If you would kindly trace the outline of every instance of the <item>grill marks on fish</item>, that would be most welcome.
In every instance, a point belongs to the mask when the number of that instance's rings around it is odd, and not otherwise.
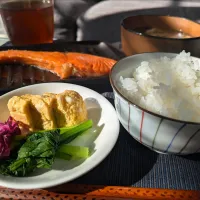
[[[37,66],[37,67],[52,71],[53,72],[62,77],[65,76],[67,77],[66,70],[64,73],[62,72],[63,64],[66,63],[66,55],[60,52],[46,52],[36,51],[16,50],[9,50],[7,51],[1,51],[0,54],[0,63],[20,63],[24,64]]]
[[[74,52],[71,52],[66,54],[67,60],[69,60],[73,67],[76,69],[74,75],[77,76],[83,77],[88,76],[100,76],[108,74],[113,66],[116,62],[115,60],[98,56],[94,56],[94,55],[78,53]]]
[[[50,71],[56,74],[62,79],[67,78],[71,76],[82,77],[94,77],[106,75],[108,74],[113,66],[116,62],[115,60],[108,58],[83,53],[71,52],[66,53],[60,52],[47,52],[39,51],[17,50],[8,50],[6,51],[0,51],[0,63],[19,63],[23,64],[36,66],[36,67]],[[43,75],[46,73],[44,71]],[[43,78],[45,79],[45,75]]]

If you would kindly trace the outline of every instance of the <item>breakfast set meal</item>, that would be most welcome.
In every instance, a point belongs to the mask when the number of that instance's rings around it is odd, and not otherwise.
[[[163,38],[173,41],[182,41],[197,37],[195,33],[190,33],[186,30],[167,29],[162,26],[155,26],[141,17],[137,18],[142,20],[142,24],[137,24],[131,29],[127,27],[132,25],[131,19],[125,20],[122,29],[122,48],[127,56],[119,61],[113,59],[80,52],[39,51],[27,50],[0,50],[0,64],[8,64],[19,63],[24,69],[28,65],[51,73],[59,77],[60,81],[66,80],[71,77],[82,78],[89,78],[109,76],[114,95],[114,101],[116,118],[115,131],[112,142],[113,148],[119,133],[116,123],[120,121],[122,125],[132,137],[151,150],[161,153],[184,154],[200,153],[200,146],[197,142],[200,138],[199,134],[200,126],[200,59],[196,57],[187,48],[175,53],[168,51],[161,52],[159,43],[151,43],[154,39]],[[29,177],[38,169],[51,169],[57,159],[69,162],[76,160],[82,160],[86,161],[91,158],[90,162],[94,162],[92,155],[91,145],[76,145],[76,140],[82,136],[87,136],[83,140],[87,141],[87,137],[91,137],[92,128],[100,130],[99,123],[106,114],[106,105],[104,101],[101,105],[105,106],[101,114],[94,110],[95,116],[91,116],[90,109],[94,109],[94,102],[98,103],[98,98],[92,100],[91,106],[87,105],[87,100],[84,96],[84,86],[82,94],[70,88],[53,92],[45,86],[44,92],[39,92],[40,83],[36,90],[23,93],[18,89],[15,95],[9,94],[2,95],[2,99],[8,95],[10,99],[6,99],[6,121],[0,121],[0,175],[19,177]],[[148,47],[149,53],[142,50],[132,46],[138,42],[135,37],[148,42],[142,47]],[[103,160],[112,148],[110,148],[99,161]],[[109,124],[108,132],[106,137],[109,137],[109,132],[112,128],[112,124]],[[170,20],[162,17],[158,20]],[[89,98],[91,93],[91,91],[87,91]],[[130,41],[125,38],[134,38]],[[132,34],[127,34],[128,30]],[[99,136],[101,136],[102,127]]]

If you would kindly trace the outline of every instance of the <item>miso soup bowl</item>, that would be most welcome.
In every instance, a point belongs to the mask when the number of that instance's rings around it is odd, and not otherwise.
[[[178,53],[182,51],[183,49],[190,52],[192,56],[200,57],[200,24],[185,18],[170,16],[148,15],[138,15],[134,16],[130,16],[122,20],[121,27],[121,38],[122,48],[124,52],[127,56],[147,52],[163,52]],[[154,36],[149,35],[145,34],[141,31],[138,31],[138,28],[145,28],[143,27],[156,28],[163,30],[181,31],[191,36],[191,38],[182,39],[178,38],[170,38]]]
[[[142,61],[148,61],[155,58],[159,58],[163,56],[166,56],[171,58],[176,56],[178,54],[170,53],[144,53],[127,57],[117,62],[112,69],[110,76],[110,80],[112,88],[114,93],[115,101],[115,106],[118,117],[120,121],[123,126],[133,138],[142,144],[151,149],[155,151],[160,153],[186,155],[200,152],[200,123],[195,123],[186,121],[182,121],[174,119],[151,112],[142,108],[132,101],[121,89],[119,80],[120,76],[127,77],[131,77],[134,69],[139,66]]]

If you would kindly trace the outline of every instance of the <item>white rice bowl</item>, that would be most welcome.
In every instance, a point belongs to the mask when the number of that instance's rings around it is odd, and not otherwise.
[[[174,58],[162,57],[158,59],[153,59],[149,62],[143,61],[133,72],[131,77],[120,77],[121,92],[126,96],[135,104],[145,109],[161,115],[167,117],[185,121],[196,122],[200,122],[200,63],[199,59],[190,56],[190,53],[185,53],[187,52],[183,51]]]

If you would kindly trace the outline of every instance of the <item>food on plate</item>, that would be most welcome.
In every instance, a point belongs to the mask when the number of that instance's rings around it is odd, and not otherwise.
[[[74,91],[70,90],[66,90],[62,93],[58,94],[46,93],[42,96],[46,102],[52,102],[48,105],[53,107],[52,108],[53,114],[54,116],[56,121],[57,127],[63,127],[72,126],[80,123],[86,120],[87,118],[87,111],[85,103],[82,98],[80,94]]]
[[[90,155],[90,149],[86,146],[76,146],[69,144],[93,126],[93,120],[88,119],[86,106],[81,95],[77,92],[72,90],[66,90],[63,92],[58,94],[48,93],[41,95],[36,95],[28,94],[12,97],[8,102],[8,108],[10,112],[10,116],[5,123],[0,123],[0,174],[12,176],[27,176],[38,168],[51,169],[53,163],[56,158],[67,160],[76,159],[87,159]],[[26,128],[26,134],[22,133]]]
[[[32,122],[32,126],[29,126],[33,129],[32,130],[38,129],[42,129],[46,130],[55,128],[57,127],[55,121],[55,120],[51,106],[52,105],[48,105],[42,97],[43,96],[37,95],[32,95],[28,94],[26,95],[22,95],[21,98],[28,102],[29,106],[31,122]],[[16,118],[13,116],[15,120],[20,121],[20,120]],[[15,105],[17,106],[17,101]],[[10,99],[11,101],[12,103],[12,99]],[[9,101],[8,104],[9,106]]]
[[[20,140],[17,138],[12,141],[12,146],[9,147],[12,148],[10,155],[5,158],[0,160],[0,174],[12,176],[26,176],[28,175],[37,169],[42,168],[47,169],[51,169],[52,165],[54,162],[55,158],[59,158],[67,160],[84,158],[85,159],[89,157],[89,148],[81,146],[72,146],[68,144],[88,129],[92,127],[92,120],[88,120],[74,127],[49,130],[35,132],[31,133],[26,137]]]
[[[108,74],[113,66],[116,62],[115,60],[98,56],[83,53],[69,52],[66,53],[62,52],[51,52],[39,51],[17,50],[9,50],[5,51],[0,51],[0,63],[19,63],[31,65],[41,68],[45,70],[48,70],[58,75],[62,80],[71,76],[84,77],[95,77],[104,75]]]
[[[153,59],[149,61],[143,61],[134,69],[132,74],[128,77],[120,77],[119,83],[120,89],[122,94],[129,98],[133,103],[149,111],[168,117],[180,120],[195,122],[200,122],[200,62],[198,58],[191,57],[189,53],[183,51],[174,58],[162,57],[158,59]]]
[[[10,155],[11,147],[10,149],[12,138],[15,136],[20,134],[20,128],[18,126],[17,122],[11,117],[9,117],[7,121],[4,123],[0,123],[0,159],[5,158],[3,157],[7,157]]]
[[[33,130],[48,129],[56,128],[56,126],[52,111],[50,107],[44,101],[41,96],[37,95],[23,95],[21,96],[15,96],[11,98],[8,102],[8,108],[10,112],[10,116],[11,116],[17,121],[19,121],[26,125],[33,131]]]
[[[30,127],[32,127],[31,115],[30,111],[31,112],[29,108],[29,104],[27,100],[22,99],[21,97],[15,96],[11,98],[8,103],[8,108],[10,113],[10,117],[11,116],[15,119],[16,117],[17,121],[19,121],[29,126]]]
[[[87,119],[87,111],[85,103],[83,99],[79,93],[71,90],[67,90],[59,94],[46,93],[42,95],[32,95],[28,94],[20,96],[15,96],[11,98],[8,102],[8,108],[11,116],[17,121],[19,121],[28,126],[31,131],[40,130],[49,130],[54,128],[67,127],[73,126],[81,123]]]

